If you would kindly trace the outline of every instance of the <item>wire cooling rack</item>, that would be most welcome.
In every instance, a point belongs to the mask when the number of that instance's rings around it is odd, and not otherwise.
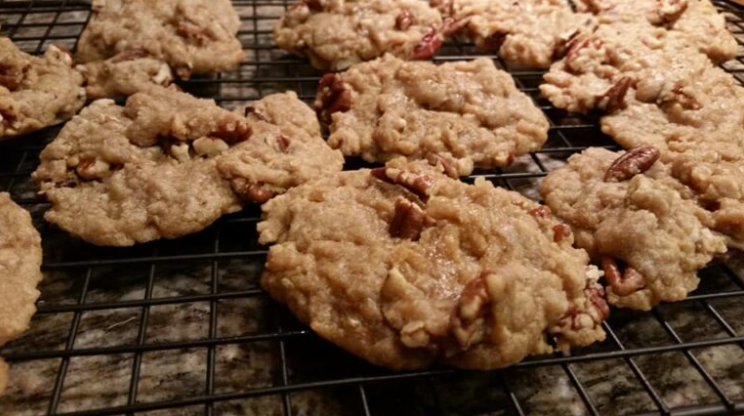
[[[143,415],[612,415],[648,414],[701,415],[744,414],[744,286],[731,267],[718,264],[703,270],[701,287],[684,302],[660,306],[648,314],[616,309],[604,326],[609,338],[604,343],[573,351],[571,356],[556,355],[532,358],[503,371],[477,373],[438,368],[427,371],[397,373],[375,368],[319,339],[267,296],[257,285],[267,250],[258,244],[255,226],[261,212],[255,207],[225,218],[199,234],[172,241],[162,241],[124,249],[96,248],[74,240],[41,220],[47,205],[37,198],[30,174],[37,166],[39,151],[55,136],[58,126],[21,139],[0,144],[0,187],[31,212],[43,237],[45,277],[37,313],[28,332],[1,351],[12,365],[10,388],[0,400],[0,415],[66,415],[70,416]],[[287,6],[286,1],[234,1],[243,23],[239,36],[249,56],[237,71],[190,81],[182,87],[199,96],[213,97],[226,108],[274,92],[291,89],[310,102],[320,76],[304,60],[288,57],[273,45],[271,25]],[[614,146],[597,128],[596,120],[572,117],[549,106],[539,95],[540,71],[511,71],[521,89],[532,96],[551,120],[550,138],[544,150],[521,158],[509,169],[476,174],[537,199],[536,190],[542,177],[567,157],[589,145]],[[89,4],[81,1],[0,1],[2,32],[26,51],[39,54],[52,42],[73,48],[89,16]],[[734,34],[744,39],[744,10],[727,2],[716,2]],[[436,61],[470,59],[479,55],[471,45],[455,42],[444,46]],[[744,81],[744,52],[724,67]],[[350,161],[348,169],[364,165]]]

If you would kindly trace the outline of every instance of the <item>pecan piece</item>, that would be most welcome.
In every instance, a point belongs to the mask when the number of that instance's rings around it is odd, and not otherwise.
[[[596,280],[590,279],[587,282],[584,292],[587,298],[597,311],[600,319],[600,322],[608,318],[610,314],[610,310],[605,298],[605,293],[604,289]]]
[[[315,105],[316,109],[319,113],[321,120],[327,123],[331,123],[331,115],[336,112],[343,112],[347,111],[351,108],[352,96],[350,89],[346,85],[339,74],[331,73],[323,76],[319,84]]]
[[[537,219],[538,218],[546,219],[551,217],[551,211],[549,207],[542,205],[539,206],[529,210],[528,214]]]
[[[422,174],[411,172],[396,168],[386,167],[371,169],[371,174],[378,179],[393,184],[400,185],[418,196],[424,201],[428,199],[429,195],[429,189],[433,186],[435,181],[432,177]]]
[[[74,60],[72,52],[67,48],[61,45],[50,45],[46,51],[46,55],[51,57],[56,60],[62,62],[71,67],[74,65]]]
[[[407,200],[400,198],[395,202],[395,213],[390,226],[389,231],[392,237],[407,239],[414,241],[418,240],[425,225],[431,225],[433,221],[418,205],[414,204]]]
[[[218,124],[217,130],[209,134],[212,136],[223,140],[227,143],[232,145],[247,140],[252,133],[250,124],[241,120],[236,120],[234,121],[224,121]]]
[[[195,41],[198,45],[202,45],[208,40],[208,36],[204,29],[195,24],[188,21],[180,21],[176,29],[176,33],[180,36],[189,40]]]
[[[416,23],[416,20],[409,10],[403,9],[398,15],[395,22],[395,26],[397,30],[405,31],[414,24]]]
[[[268,121],[268,118],[264,112],[259,110],[252,106],[246,106],[244,110],[244,116],[247,117],[253,116],[259,120],[262,121]]]
[[[428,59],[434,55],[442,45],[442,39],[437,32],[435,28],[430,28],[422,38],[420,43],[414,48],[412,56],[413,59]]]
[[[444,172],[449,176],[456,179],[459,177],[458,171],[454,163],[450,159],[431,152],[427,152],[426,157],[427,161],[433,166],[441,166]]]
[[[599,107],[610,113],[620,109],[624,109],[626,105],[624,98],[628,90],[632,85],[633,81],[630,77],[622,77],[614,83],[600,98],[599,103]]]
[[[486,280],[489,274],[488,272],[484,272],[477,278],[472,280],[466,284],[454,309],[451,316],[451,324],[453,333],[463,349],[466,349],[483,338],[483,330],[478,328],[477,323],[482,319],[491,301],[488,293]]]
[[[244,201],[262,204],[275,196],[275,193],[262,187],[262,184],[250,182],[244,179],[236,180],[233,183],[233,188]]]
[[[617,296],[627,296],[632,294],[645,287],[645,278],[636,270],[630,267],[626,267],[624,272],[621,273],[617,263],[611,256],[602,256],[601,261],[601,266],[604,271],[607,282]]]
[[[604,180],[607,182],[619,182],[627,180],[650,169],[660,156],[660,152],[657,148],[650,146],[641,146],[628,151],[613,162],[606,172]]]
[[[558,224],[553,227],[554,235],[554,242],[559,243],[565,238],[571,237],[572,232],[570,227],[564,224]]]
[[[469,17],[463,18],[459,18],[457,19],[452,17],[448,17],[444,19],[442,32],[444,36],[450,36],[457,32],[464,27],[469,23],[470,19]]]
[[[674,98],[674,101],[679,102],[683,107],[694,110],[697,110],[701,108],[700,104],[694,97],[684,90],[682,84],[676,83],[672,89],[672,94]]]

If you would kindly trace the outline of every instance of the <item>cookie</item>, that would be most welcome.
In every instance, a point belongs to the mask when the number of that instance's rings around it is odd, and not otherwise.
[[[439,12],[424,2],[413,0],[303,0],[293,3],[274,27],[274,36],[278,47],[294,54],[307,57],[316,69],[338,71],[347,69],[354,64],[375,59],[388,53],[403,59],[426,59],[431,57],[442,44],[442,18]]]
[[[157,59],[153,58],[143,49],[129,49],[103,61],[97,61],[75,67],[85,76],[86,95],[90,99],[95,99],[111,97],[127,96],[159,86],[169,87],[173,80],[173,75],[169,65]]]
[[[325,145],[322,139],[291,125],[276,125],[261,121],[251,121],[240,115],[217,107],[212,100],[197,99],[184,93],[161,88],[131,96],[123,108],[109,100],[97,100],[65,126],[58,136],[41,154],[41,164],[33,176],[40,184],[41,192],[53,205],[45,214],[46,219],[78,237],[97,245],[125,246],[161,238],[175,238],[202,230],[223,215],[240,210],[244,202],[261,202],[312,174],[307,166],[318,167],[315,174],[341,169],[342,157]],[[232,161],[225,161],[228,178],[221,173],[223,159],[232,153],[252,169],[245,168],[247,177],[238,177]],[[284,94],[276,103],[297,101],[296,95]],[[304,112],[312,115],[312,110],[304,105]],[[311,148],[315,153],[302,153]]]
[[[22,52],[8,38],[0,37],[0,140],[36,131],[48,126],[60,123],[72,117],[85,104],[85,91],[82,87],[83,80],[80,74],[72,69],[73,61],[69,52],[59,47],[52,45],[48,47],[43,57],[35,57]]]
[[[349,156],[360,156],[368,162],[384,162],[399,156],[412,160],[431,158],[441,159],[452,175],[469,175],[475,167],[488,169],[508,165],[518,156],[540,149],[547,139],[548,123],[544,115],[527,95],[519,91],[510,75],[497,69],[491,59],[482,58],[467,62],[455,62],[438,65],[428,62],[407,62],[388,55],[378,60],[356,65],[341,74],[328,74],[321,80],[315,102],[316,108],[330,126],[329,144]]]
[[[522,1],[500,0],[441,0],[434,2],[446,17],[445,33],[461,35],[471,39],[479,49],[489,52],[495,52],[512,67],[531,68],[548,68],[569,39],[581,32],[589,29],[595,24],[593,16],[588,13],[575,13],[566,0],[534,0]]]
[[[572,227],[577,246],[586,250],[596,262],[601,263],[607,285],[607,299],[614,306],[646,310],[661,302],[680,301],[698,286],[699,280],[697,273],[717,256],[727,252],[726,238],[711,230],[715,219],[695,202],[693,192],[673,177],[671,166],[658,161],[660,153],[655,147],[643,146],[624,153],[617,153],[598,148],[590,148],[569,158],[567,166],[549,173],[541,188],[541,195],[554,214]]]
[[[40,268],[42,260],[41,240],[39,234],[34,227],[29,213],[14,203],[7,193],[0,193],[0,346],[16,338],[27,329],[31,319],[36,311],[35,303],[40,294],[36,287],[43,277]],[[0,395],[7,384],[7,374],[8,366],[0,358]]]
[[[583,250],[573,249],[571,230],[551,217],[546,208],[513,192],[498,188],[479,177],[473,186],[448,177],[425,162],[405,163],[397,159],[378,169],[340,172],[297,187],[263,205],[263,221],[259,223],[260,243],[271,245],[261,285],[277,300],[288,305],[294,314],[322,337],[377,365],[398,369],[422,368],[437,362],[469,369],[490,369],[508,366],[530,355],[551,352],[546,336],[554,337],[563,350],[573,345],[586,345],[605,338],[600,324],[609,312],[597,284],[598,272]]]
[[[229,0],[169,0],[154,2],[146,0],[96,0],[93,5],[92,17],[80,37],[76,57],[79,63],[84,64],[81,71],[86,75],[88,87],[95,92],[109,92],[124,93],[141,86],[144,81],[162,85],[163,76],[160,67],[149,61],[139,61],[123,60],[122,57],[148,57],[168,64],[179,78],[187,79],[193,74],[202,74],[234,70],[246,56],[236,36],[241,22]],[[95,76],[103,70],[115,75],[116,81],[107,80],[108,76]]]
[[[718,13],[714,5],[708,0],[646,0],[636,1],[600,0],[580,0],[576,2],[579,10],[594,13],[604,22],[610,22],[616,19],[626,19],[637,20],[637,16],[643,16],[648,23],[684,34],[695,47],[716,62],[720,63],[735,58],[737,50],[737,43],[732,34],[727,31],[725,17]]]

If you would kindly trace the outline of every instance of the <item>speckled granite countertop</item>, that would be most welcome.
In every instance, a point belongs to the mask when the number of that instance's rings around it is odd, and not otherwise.
[[[15,199],[27,202],[44,237],[46,267],[39,312],[27,334],[2,350],[12,363],[10,385],[6,395],[0,398],[0,416],[63,413],[180,399],[207,394],[228,394],[302,384],[303,390],[286,394],[270,394],[178,408],[135,413],[141,415],[292,415],[372,415],[514,415],[513,399],[527,415],[591,415],[576,386],[580,382],[599,414],[624,415],[655,411],[656,405],[632,371],[641,371],[667,407],[671,408],[720,403],[718,396],[694,366],[704,367],[731,401],[744,401],[744,343],[690,349],[688,354],[679,351],[657,352],[626,358],[537,366],[534,361],[497,373],[446,372],[382,382],[378,377],[391,374],[374,368],[316,338],[257,288],[264,256],[255,239],[256,209],[225,219],[201,234],[174,241],[160,242],[127,249],[97,249],[71,239],[40,220],[44,205],[34,203],[35,187],[26,174],[16,176],[9,182],[0,175],[0,189],[10,189]],[[626,350],[675,345],[671,331],[683,342],[714,340],[744,334],[744,307],[740,297],[720,297],[703,301],[689,301],[662,306],[652,313],[613,310],[609,325]],[[238,10],[244,20],[241,38],[246,45],[270,45],[272,17],[281,14],[282,4],[239,2]],[[226,106],[234,106],[240,98],[291,88],[311,96],[315,83],[245,83],[209,85],[199,95],[220,94]],[[78,10],[64,13],[46,12],[27,16],[25,23],[57,23],[50,32],[56,41],[72,47],[88,12]],[[23,144],[0,144],[0,162],[24,172],[33,171],[40,146],[54,134],[53,129]],[[224,77],[248,81],[255,75],[273,74],[275,67],[263,63],[283,55],[270,48],[249,51],[248,65]],[[716,265],[705,271],[698,294],[742,291],[741,284]],[[48,27],[34,25],[14,30],[20,14],[0,14],[0,22],[17,37],[43,36]],[[508,184],[534,198],[539,179],[513,179]],[[610,340],[573,354],[578,356],[619,350]],[[510,168],[508,172],[536,172],[540,167],[527,156]],[[375,381],[324,386],[322,382],[371,376]],[[308,67],[289,65],[293,75],[314,75]],[[563,162],[540,154],[540,161],[550,169]],[[18,42],[26,49],[35,50],[39,41],[29,40]],[[744,28],[731,26],[740,34]]]

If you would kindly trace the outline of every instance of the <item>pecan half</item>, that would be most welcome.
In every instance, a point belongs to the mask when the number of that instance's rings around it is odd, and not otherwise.
[[[430,28],[422,38],[419,44],[414,48],[412,56],[413,59],[428,59],[434,55],[442,45],[442,39],[435,28]]]
[[[423,174],[411,172],[396,168],[386,167],[371,169],[371,174],[378,179],[393,184],[402,186],[413,193],[417,195],[424,201],[428,199],[429,195],[429,190],[433,185],[435,181],[432,177]]]
[[[431,225],[433,221],[419,206],[407,200],[400,198],[395,202],[395,213],[389,229],[391,236],[396,238],[407,239],[414,241],[418,240],[425,225]]]
[[[613,162],[606,172],[604,180],[607,182],[619,182],[627,180],[650,169],[660,156],[660,152],[657,148],[650,146],[641,146],[628,151]]]
[[[558,224],[553,227],[554,234],[553,238],[555,243],[560,243],[563,239],[571,236],[572,232],[570,227],[564,224]]]
[[[605,274],[605,278],[615,294],[619,296],[627,296],[632,294],[645,287],[645,278],[637,271],[630,267],[626,267],[624,272],[621,273],[618,265],[614,259],[609,256],[602,256],[601,261],[602,268]]]
[[[248,202],[258,203],[261,204],[266,202],[275,196],[275,193],[262,187],[262,184],[250,182],[243,179],[233,181],[233,188],[242,199]]]
[[[626,105],[624,98],[627,93],[628,89],[632,86],[633,82],[630,77],[622,77],[614,83],[599,99],[599,107],[610,113],[620,109],[624,109]]]
[[[320,81],[318,88],[317,97],[315,103],[316,110],[319,112],[320,119],[327,123],[330,123],[332,114],[339,111],[343,112],[347,111],[351,108],[352,96],[351,91],[342,80],[340,74],[331,73],[323,76]]]
[[[407,30],[411,26],[416,23],[416,20],[409,10],[404,9],[400,12],[396,18],[395,25],[396,29],[403,31]]]
[[[252,133],[252,130],[250,124],[241,120],[225,121],[218,123],[217,130],[214,131],[209,135],[223,140],[229,144],[235,144],[247,140]]]
[[[441,166],[444,172],[449,176],[456,179],[460,176],[454,163],[449,159],[432,152],[427,152],[426,157],[427,161],[433,166]]]
[[[483,331],[478,329],[476,323],[483,317],[487,310],[487,306],[491,303],[488,293],[486,280],[489,274],[488,272],[484,272],[477,278],[472,280],[465,285],[451,316],[451,324],[453,333],[463,349],[466,349],[483,338]]]
[[[208,36],[205,30],[197,25],[188,21],[182,21],[178,23],[176,30],[177,35],[178,35],[189,40],[195,41],[197,44],[202,45],[208,40]]]

